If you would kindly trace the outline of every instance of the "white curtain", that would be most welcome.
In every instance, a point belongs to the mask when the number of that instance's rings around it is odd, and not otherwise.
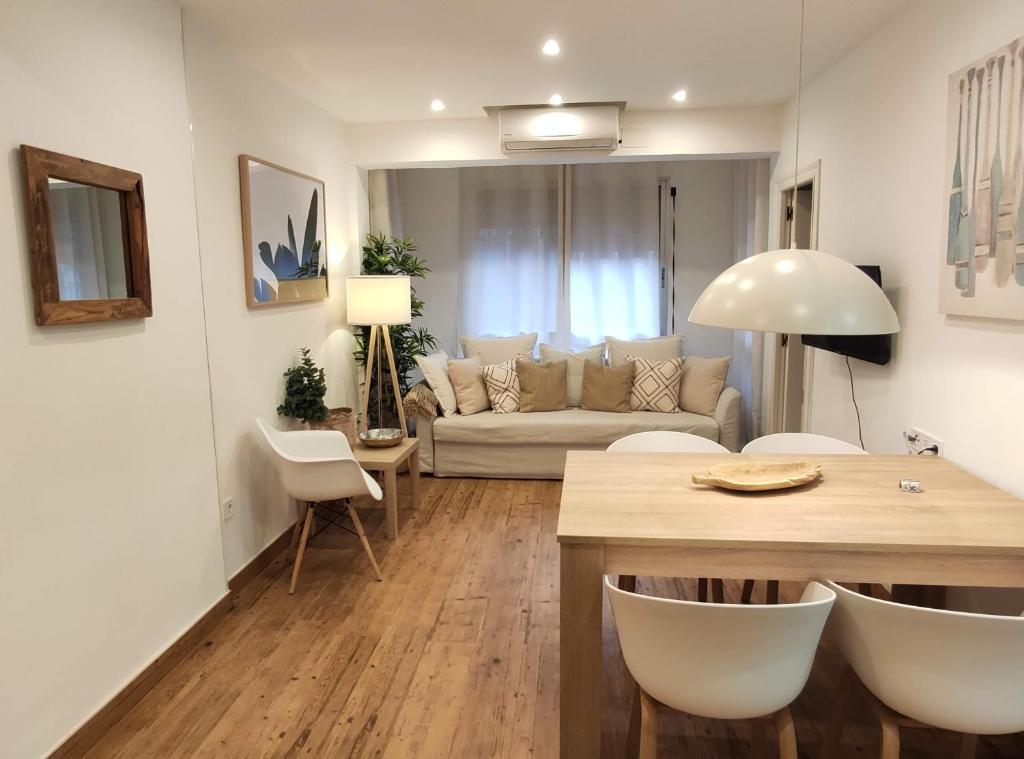
[[[376,234],[384,234],[389,236],[402,237],[401,213],[399,205],[398,180],[397,173],[393,170],[369,170],[368,178],[369,232]]]
[[[121,298],[127,297],[125,261],[121,222],[120,198],[116,191],[51,180],[50,187],[50,200],[57,264],[58,286],[62,300]]]
[[[767,212],[770,168],[768,160],[750,160],[736,163],[735,178],[734,235],[737,261],[767,250]],[[729,375],[729,384],[738,389],[742,395],[741,414],[741,445],[761,435],[762,381],[764,357],[764,333],[736,330],[733,334],[732,362]]]
[[[660,274],[657,165],[653,163],[620,163],[616,164],[583,164],[572,166],[571,247],[569,282],[569,316],[572,347],[577,348],[599,343],[609,336],[625,339],[660,335]]]
[[[561,278],[559,208],[560,166],[503,166],[460,169],[460,200],[459,333],[465,335],[513,335],[537,331],[544,342],[554,342],[558,330],[559,296]]]

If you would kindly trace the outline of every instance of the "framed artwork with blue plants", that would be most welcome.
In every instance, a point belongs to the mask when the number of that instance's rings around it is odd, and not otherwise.
[[[239,155],[243,239],[247,302],[250,308],[323,300],[328,294],[324,181],[248,155]]]

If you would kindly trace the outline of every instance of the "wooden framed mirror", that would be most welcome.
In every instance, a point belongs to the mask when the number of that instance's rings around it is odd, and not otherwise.
[[[142,177],[137,173],[22,144],[21,153],[26,185],[26,203],[36,324],[42,325],[67,324],[148,317],[153,315]]]

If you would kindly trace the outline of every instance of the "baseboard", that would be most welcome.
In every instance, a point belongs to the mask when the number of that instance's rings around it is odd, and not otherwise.
[[[228,592],[150,664],[51,753],[48,759],[76,759],[83,756],[136,705],[172,670],[197,648],[233,607],[234,602],[239,593],[284,551],[290,543],[290,526],[228,581]]]
[[[50,759],[62,759],[82,757],[176,666],[197,648],[217,624],[221,622],[233,606],[233,594],[229,591],[205,613],[187,630],[109,701],[87,720],[56,749],[49,755]]]

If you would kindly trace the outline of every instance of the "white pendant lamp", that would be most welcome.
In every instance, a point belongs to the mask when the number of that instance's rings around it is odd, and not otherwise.
[[[792,334],[852,335],[890,334],[900,331],[899,320],[884,292],[870,277],[844,259],[820,251],[797,249],[795,241],[797,176],[798,172],[804,19],[804,4],[801,0],[800,44],[796,111],[797,115],[794,158],[793,220],[791,224],[791,248],[760,253],[738,262],[719,275],[700,295],[688,317],[691,323],[726,328]]]

